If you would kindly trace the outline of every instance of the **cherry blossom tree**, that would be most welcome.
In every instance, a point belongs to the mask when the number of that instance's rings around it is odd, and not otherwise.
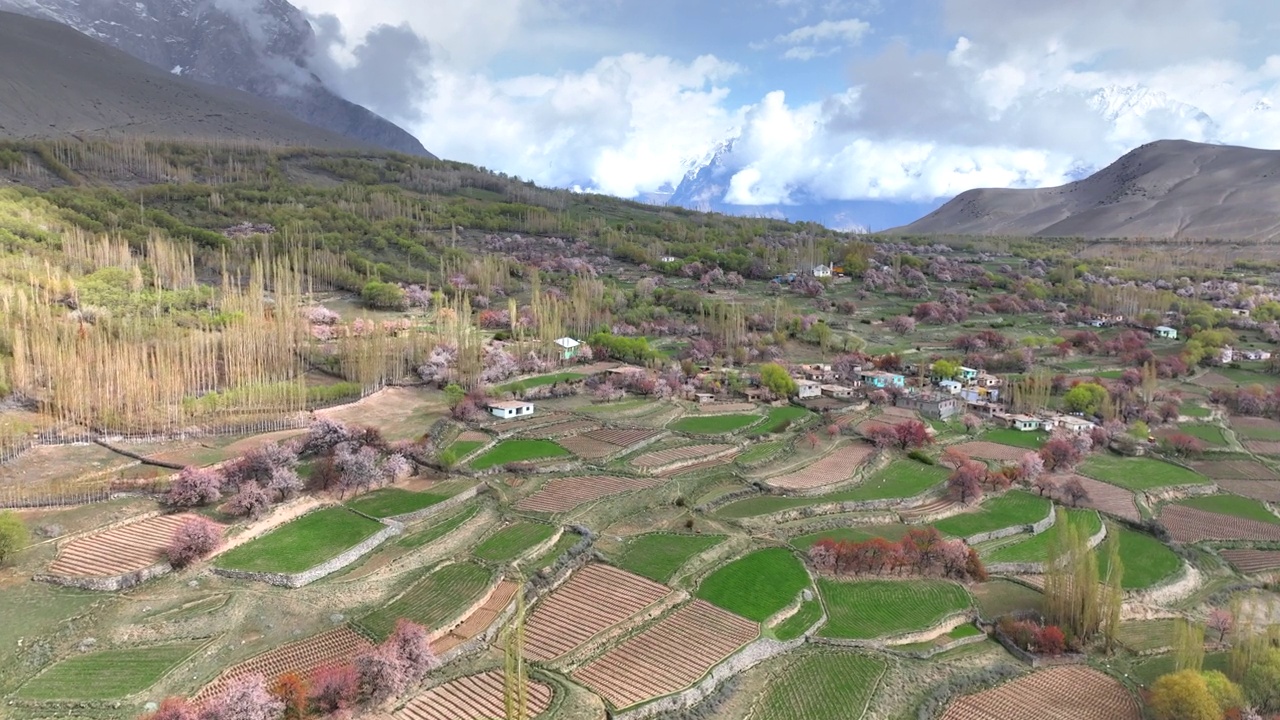
[[[309,682],[311,703],[322,714],[331,714],[351,708],[358,701],[360,686],[360,677],[354,665],[348,663],[322,666],[313,672]]]
[[[354,662],[360,681],[361,693],[375,703],[380,703],[390,697],[398,695],[404,691],[409,684],[402,663],[388,647],[380,646],[368,649],[356,656]]]
[[[439,666],[439,661],[432,648],[427,631],[424,627],[402,618],[397,621],[394,629],[385,644],[394,650],[395,655],[403,665],[409,683],[416,683],[425,677],[427,673]]]
[[[222,529],[214,522],[204,517],[196,516],[187,519],[174,530],[166,551],[169,562],[176,567],[184,567],[199,559],[206,557],[223,543]]]
[[[1045,468],[1044,460],[1040,455],[1035,452],[1028,452],[1022,456],[1019,462],[1018,469],[1018,475],[1021,481],[1028,484],[1033,484],[1043,475]]]
[[[163,503],[173,507],[192,507],[209,505],[221,498],[223,481],[222,475],[217,470],[196,468],[188,466],[179,471],[171,482],[169,491],[164,495]]]
[[[254,519],[261,517],[271,505],[270,497],[265,489],[254,483],[242,484],[239,490],[225,505],[225,510],[231,515],[237,517],[247,517]]]
[[[1219,642],[1224,642],[1226,633],[1231,631],[1234,625],[1234,615],[1228,610],[1220,608],[1216,608],[1209,613],[1206,624],[1208,628],[1219,632]]]
[[[890,330],[899,335],[906,335],[915,331],[917,322],[916,319],[902,314],[891,319],[888,324]]]
[[[166,697],[154,712],[143,716],[139,720],[199,720],[199,715],[197,710],[185,697]]]
[[[947,487],[952,497],[958,502],[969,504],[979,501],[982,497],[982,486],[987,478],[987,467],[979,461],[967,460],[960,463],[947,479]]]
[[[355,432],[346,424],[337,420],[321,417],[312,422],[308,429],[308,433],[298,446],[298,455],[317,455],[325,453],[342,443],[352,440]]]
[[[251,674],[233,679],[221,694],[206,704],[200,713],[200,720],[278,720],[284,709],[284,703],[270,693],[264,677],[259,674]]]

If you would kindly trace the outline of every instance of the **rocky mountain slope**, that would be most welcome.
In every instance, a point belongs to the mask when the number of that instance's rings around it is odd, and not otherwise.
[[[305,122],[368,144],[411,154],[430,155],[418,140],[386,119],[333,93],[310,68],[315,42],[314,30],[301,11],[284,0],[13,0],[0,0],[0,9],[62,23],[170,73],[246,92],[268,100]]]
[[[1265,239],[1280,238],[1280,151],[1197,143],[1178,140],[1163,140],[1141,146],[1087,178],[1058,187],[1037,189],[977,189],[964,192],[933,212],[912,223],[886,232],[897,234],[945,234],[1104,238],[1115,237]]]
[[[0,137],[24,139],[67,136],[160,137],[176,139],[229,140],[329,148],[372,147],[368,144],[306,124],[267,102],[243,92],[210,85],[168,73],[96,41],[64,25],[0,11]]]

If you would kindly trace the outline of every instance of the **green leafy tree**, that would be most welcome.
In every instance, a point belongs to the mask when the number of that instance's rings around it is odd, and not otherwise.
[[[760,367],[760,384],[780,397],[789,397],[795,394],[798,388],[796,382],[791,377],[787,370],[777,363],[766,363]]]
[[[27,528],[17,514],[11,511],[0,512],[0,564],[6,562],[27,546],[29,539]]]
[[[1197,672],[1190,670],[1183,670],[1161,676],[1152,686],[1148,705],[1157,720],[1221,720],[1222,713],[1204,678]]]
[[[1272,713],[1280,711],[1280,649],[1273,648],[1261,653],[1257,659],[1244,673],[1243,688],[1249,702],[1262,712]]]
[[[456,407],[466,398],[466,390],[456,383],[450,383],[444,389],[447,402],[450,408]]]
[[[954,361],[942,359],[934,362],[932,366],[932,376],[940,380],[948,380],[953,379],[960,374],[960,363]]]
[[[1184,619],[1175,620],[1174,638],[1175,667],[1179,670],[1193,670],[1198,672],[1202,669],[1204,656],[1204,645],[1205,625],[1198,623],[1194,623]]]
[[[1245,704],[1244,694],[1241,688],[1220,671],[1206,671],[1201,673],[1209,691],[1215,700],[1222,715],[1226,715],[1230,710],[1243,708]]]
[[[1096,414],[1102,407],[1108,398],[1107,390],[1102,386],[1096,383],[1082,383],[1069,390],[1063,397],[1064,406],[1070,411],[1083,413],[1087,415]]]

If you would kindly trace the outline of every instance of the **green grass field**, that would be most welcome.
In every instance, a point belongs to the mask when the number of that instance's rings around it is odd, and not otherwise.
[[[55,664],[23,685],[16,693],[19,698],[34,700],[99,700],[123,698],[146,690],[172,669],[192,655],[199,647],[201,643],[181,643],[169,645],[101,651],[71,657]]]
[[[1175,634],[1175,621],[1171,619],[1160,619],[1156,620],[1129,622],[1122,624],[1117,634],[1117,638],[1121,645],[1133,652],[1138,653],[1146,651],[1152,651],[1173,646]],[[1209,635],[1214,635],[1213,631],[1209,631]]]
[[[1198,403],[1190,401],[1184,401],[1179,408],[1180,415],[1195,418],[1208,418],[1212,413],[1210,409],[1203,406]]]
[[[364,630],[380,640],[390,635],[398,619],[405,618],[432,630],[453,619],[476,601],[491,582],[492,575],[489,570],[475,563],[455,563],[436,570],[414,584],[403,594],[392,602],[357,621]]]
[[[1104,453],[1093,454],[1081,467],[1080,472],[1084,475],[1128,489],[1137,491],[1176,485],[1206,484],[1210,482],[1207,478],[1192,471],[1166,462],[1146,457],[1125,457]]]
[[[752,720],[845,720],[851,718],[861,718],[886,668],[884,660],[852,652],[821,651],[801,654],[786,666],[784,670],[765,687],[751,715]]]
[[[1035,450],[1040,448],[1048,438],[1048,434],[1040,431],[1026,432],[1008,428],[1001,428],[987,431],[981,434],[978,439],[984,441],[992,442],[1017,447]]]
[[[896,581],[888,580],[867,580],[844,582],[824,579],[819,579],[819,588],[828,610],[828,622],[818,633],[824,637],[854,639],[870,639],[897,635],[929,628],[947,616],[970,607],[973,599],[962,586],[950,582],[931,580]]]
[[[734,519],[759,516],[794,508],[840,502],[878,500],[914,497],[945,481],[949,471],[944,467],[927,465],[911,460],[898,460],[856,486],[839,492],[810,497],[763,496],[747,498],[727,505],[715,511],[715,515]]]
[[[1049,546],[1054,542],[1060,529],[1060,523],[1057,523],[1044,532],[1021,541],[1002,545],[983,555],[984,562],[992,563],[1001,562],[1044,562]],[[1083,520],[1086,524],[1088,536],[1091,536],[1101,528],[1102,520],[1096,511],[1085,509],[1067,509],[1066,512],[1071,522],[1078,523]]]
[[[1006,580],[997,579],[974,585],[970,589],[983,618],[993,619],[1012,612],[1022,610],[1042,611],[1044,599],[1043,594],[1029,587]]]
[[[785,641],[799,637],[816,623],[822,615],[822,607],[818,599],[802,602],[796,613],[777,625],[772,631],[778,640]]]
[[[534,377],[506,384],[496,388],[498,393],[518,393],[536,387],[551,385],[562,382],[568,382],[583,379],[585,375],[575,372],[567,371],[558,373]]]
[[[471,440],[464,441],[458,439],[449,445],[445,450],[453,453],[455,459],[460,460],[484,445],[485,441]]]
[[[669,429],[692,434],[720,434],[732,432],[751,425],[760,419],[758,415],[738,414],[728,414],[724,415],[700,416],[685,417],[669,425]]]
[[[1133,664],[1131,676],[1143,685],[1148,687],[1157,680],[1160,676],[1177,671],[1175,664],[1176,660],[1174,654],[1166,654],[1140,658]],[[1229,657],[1227,652],[1205,653],[1202,669],[1204,671],[1214,670],[1226,673],[1229,667]]]
[[[937,521],[933,525],[941,532],[952,537],[963,538],[979,533],[1021,525],[1028,525],[1044,519],[1050,511],[1051,503],[1048,499],[1014,489],[1002,495],[983,502],[975,512],[967,512]]]
[[[747,466],[773,456],[773,454],[780,451],[785,445],[784,441],[767,442],[753,443],[742,453],[736,458],[737,464]]]
[[[509,439],[501,442],[471,462],[471,467],[476,470],[482,470],[515,462],[570,456],[569,451],[551,440],[537,439]]]
[[[1171,577],[1180,569],[1182,561],[1171,549],[1152,536],[1115,525],[1110,525],[1109,532],[1119,533],[1120,543],[1120,554],[1124,569],[1122,585],[1125,590],[1140,590],[1155,586]],[[1105,579],[1108,569],[1108,565],[1104,542],[1097,549],[1100,577]]]
[[[1177,504],[1209,512],[1218,513],[1271,524],[1280,524],[1280,518],[1268,510],[1266,506],[1260,501],[1233,495],[1213,495],[1187,498],[1176,503]]]
[[[620,568],[662,583],[668,582],[689,559],[713,547],[726,539],[724,535],[691,535],[654,533],[638,536],[629,541],[614,559]]]
[[[1183,424],[1176,427],[1176,432],[1186,434],[1201,440],[1211,447],[1224,447],[1228,444],[1222,428],[1216,425],[1202,424]]]
[[[450,496],[423,492],[414,492],[396,488],[383,488],[358,496],[345,504],[352,509],[377,518],[385,518],[417,511],[444,501]]]
[[[496,563],[506,563],[515,559],[531,548],[549,539],[555,532],[555,527],[544,523],[524,522],[517,522],[502,529],[490,536],[473,549],[473,555],[479,559]]]
[[[698,588],[697,596],[725,609],[757,622],[765,620],[791,603],[802,589],[809,586],[809,578],[800,560],[789,550],[782,548],[768,548],[754,552],[724,566],[706,578]]]
[[[906,525],[897,524],[893,525],[848,527],[839,528],[798,536],[791,539],[791,545],[801,551],[806,551],[820,540],[829,539],[839,542],[860,542],[876,537],[880,537],[896,542],[904,536],[910,528]]]
[[[783,429],[801,422],[814,414],[802,407],[788,405],[770,409],[763,423],[751,433],[752,437],[757,437],[778,432]]]
[[[454,531],[476,515],[480,508],[476,505],[471,505],[433,524],[426,524],[414,527],[397,538],[396,543],[400,546],[414,548],[423,546],[441,538]]]
[[[341,507],[327,507],[312,512],[277,528],[262,536],[230,550],[216,559],[216,566],[228,569],[263,572],[297,573],[315,566],[345,551],[381,530],[383,525]]]

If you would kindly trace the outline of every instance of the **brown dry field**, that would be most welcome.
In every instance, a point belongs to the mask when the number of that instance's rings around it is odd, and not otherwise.
[[[968,442],[953,446],[952,448],[972,458],[1003,462],[1015,462],[1021,459],[1030,450],[1022,448],[981,440]]]
[[[1236,480],[1221,479],[1217,481],[1218,486],[1227,492],[1249,498],[1272,503],[1280,503],[1280,481]]]
[[[598,428],[598,424],[589,420],[567,419],[560,422],[534,429],[524,434],[525,437],[536,439],[548,439],[564,435],[586,433]]]
[[[317,416],[339,420],[354,425],[363,425],[377,427],[388,440],[412,440],[421,437],[430,427],[434,421],[446,414],[447,408],[442,394],[418,388],[385,388],[355,403],[316,411]]]
[[[459,624],[443,635],[432,642],[432,650],[439,656],[468,641],[485,633],[511,602],[520,586],[512,582],[504,580],[497,584],[484,603],[469,614]]]
[[[56,486],[71,490],[81,481],[95,482],[102,477],[112,478],[116,472],[138,462],[95,444],[40,446],[31,448],[14,461],[5,465],[0,476],[0,486],[21,486],[33,491],[51,492]]]
[[[53,575],[69,577],[110,577],[143,569],[164,561],[166,549],[174,531],[187,520],[196,516],[189,512],[170,515],[162,515],[73,539],[60,546],[57,558],[50,566],[48,572]]]
[[[504,674],[500,671],[494,670],[453,680],[421,693],[393,715],[394,720],[485,720],[506,717],[504,685]],[[528,707],[531,718],[547,711],[554,693],[548,685],[531,680],[528,684]]]
[[[340,664],[352,660],[357,654],[373,646],[367,639],[344,624],[332,630],[275,648],[229,668],[197,694],[195,700],[201,702],[218,695],[232,679],[253,673],[261,674],[267,678],[275,678],[286,672],[295,672],[305,678],[318,668],[332,664]]]
[[[1280,422],[1269,418],[1257,417],[1253,416],[1233,415],[1230,419],[1231,425],[1236,428],[1247,429],[1253,429],[1269,431],[1280,431]]]
[[[581,569],[534,608],[526,627],[526,654],[530,659],[545,661],[563,656],[596,635],[636,614],[670,594],[669,588],[644,578],[607,565],[592,564]]]
[[[1270,468],[1257,462],[1249,460],[1229,460],[1227,461],[1196,461],[1190,463],[1191,467],[1198,472],[1214,480],[1225,479],[1248,480],[1280,480],[1280,475]]]
[[[1060,666],[1031,673],[987,691],[961,697],[952,702],[942,716],[941,720],[1140,720],[1142,716],[1139,706],[1129,691],[1116,680],[1100,672],[1084,666]]]
[[[1250,573],[1280,570],[1280,551],[1240,549],[1221,550],[1222,557],[1243,573]]]
[[[1083,502],[1082,506],[1137,522],[1141,522],[1141,516],[1136,505],[1134,493],[1118,486],[1096,480],[1077,474],[1070,473],[1054,476],[1061,482],[1076,478],[1088,493],[1087,499]]]
[[[599,693],[616,708],[625,708],[647,700],[681,690],[695,682],[728,656],[758,636],[758,625],[699,599],[686,605],[572,673],[573,678]]]
[[[1184,506],[1170,505],[1163,510],[1160,516],[1160,521],[1168,530],[1172,539],[1178,542],[1196,542],[1208,540],[1280,541],[1280,525],[1245,519]]]
[[[696,406],[697,412],[701,414],[717,414],[750,413],[756,411],[756,406],[751,403],[709,403]]]
[[[632,465],[645,469],[656,468],[678,462],[723,452],[731,449],[735,446],[719,444],[702,444],[649,452],[641,454],[632,460]]]
[[[808,489],[820,487],[840,482],[851,477],[855,470],[875,452],[871,445],[861,442],[856,442],[841,447],[830,454],[799,470],[769,479],[765,482],[772,486],[785,489]]]
[[[1261,455],[1280,455],[1280,441],[1269,441],[1247,440],[1242,443],[1248,451]]]
[[[608,496],[653,487],[661,482],[652,478],[627,478],[612,476],[587,476],[552,479],[536,492],[518,502],[515,508],[526,511],[556,513],[570,511],[586,503]]]

